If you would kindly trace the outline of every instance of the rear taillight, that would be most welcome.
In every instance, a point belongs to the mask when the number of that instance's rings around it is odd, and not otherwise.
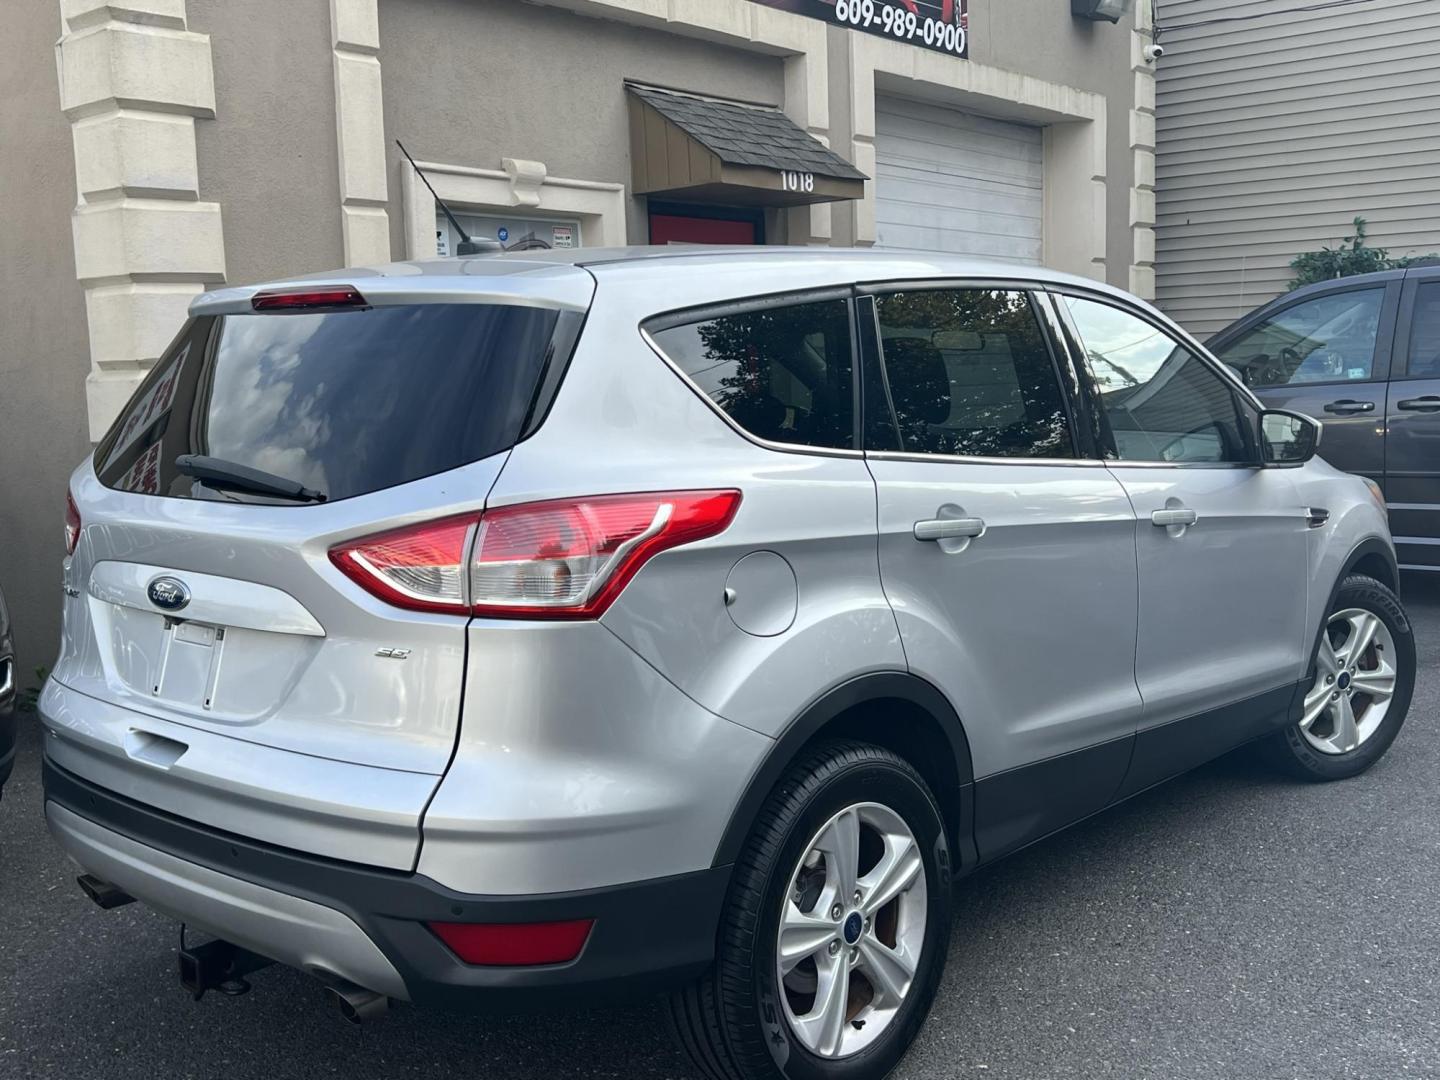
[[[493,617],[581,619],[599,617],[648,559],[662,551],[718,534],[728,526],[741,502],[738,490],[714,490],[601,496],[501,507],[474,518],[449,518],[361,539],[333,548],[329,556],[341,570],[372,593],[400,607]]]
[[[714,535],[728,526],[741,499],[736,490],[609,496],[506,507],[483,514],[470,565],[471,601],[474,614],[491,616],[584,618],[599,616],[649,558],[664,550]]]
[[[526,966],[564,963],[574,960],[582,950],[592,929],[594,920],[584,919],[559,922],[519,924],[476,924],[432,922],[428,926],[461,960],[468,964],[498,966]]]
[[[464,579],[465,557],[476,521],[473,515],[440,520],[378,534],[331,549],[330,558],[338,568],[375,595],[395,605],[416,610],[463,613],[467,610]]]
[[[65,541],[67,557],[74,554],[81,532],[82,524],[80,515],[72,494],[67,491],[65,522]]]

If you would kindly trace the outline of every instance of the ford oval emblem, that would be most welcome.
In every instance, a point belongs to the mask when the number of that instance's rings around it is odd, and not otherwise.
[[[155,606],[167,611],[177,611],[187,607],[191,597],[190,591],[184,583],[173,577],[163,576],[152,579],[147,588],[147,596]]]

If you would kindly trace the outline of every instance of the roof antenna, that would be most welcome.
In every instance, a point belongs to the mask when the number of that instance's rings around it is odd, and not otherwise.
[[[397,137],[396,143],[399,148],[434,198],[436,202],[460,237],[456,250],[458,256],[464,256],[503,251],[503,246],[497,241],[486,239],[472,239],[446,204],[437,194],[428,179]]]

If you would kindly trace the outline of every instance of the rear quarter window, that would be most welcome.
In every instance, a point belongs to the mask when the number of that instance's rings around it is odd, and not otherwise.
[[[376,491],[456,468],[509,448],[519,439],[553,346],[559,313],[551,309],[493,304],[413,304],[328,313],[230,315],[192,319],[121,413],[95,455],[96,474],[110,488],[174,497],[250,500],[251,496],[199,483],[176,466],[181,455],[205,455],[293,481],[335,500]]]
[[[839,298],[802,303],[770,305],[692,321],[665,321],[649,330],[657,346],[688,379],[739,427],[762,440],[801,447],[854,449],[854,370],[848,301]]]

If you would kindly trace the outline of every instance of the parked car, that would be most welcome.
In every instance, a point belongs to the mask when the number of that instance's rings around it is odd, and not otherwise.
[[[0,793],[13,770],[16,754],[16,725],[17,675],[15,666],[13,640],[8,610],[2,593],[0,593]]]
[[[323,979],[351,1019],[374,1015],[389,998],[508,1008],[667,988],[679,1041],[710,1077],[880,1078],[912,1042],[936,993],[951,931],[951,883],[980,866],[1247,741],[1312,781],[1355,776],[1383,755],[1405,719],[1416,667],[1383,508],[1372,486],[1313,457],[1319,426],[1296,414],[1266,410],[1200,346],[1151,308],[1096,282],[1038,270],[900,252],[667,249],[560,251],[420,262],[208,294],[71,484],[78,525],[67,556],[64,649],[41,697],[48,824],[103,907],[138,898],[216,940],[183,947],[180,970],[189,990],[245,990],[247,974],[274,959]]]
[[[1350,277],[1313,285],[1282,296],[1226,328],[1207,342],[1212,352],[1238,371],[1264,405],[1305,413],[1325,424],[1324,458],[1337,467],[1378,481],[1387,500],[1401,568],[1440,571],[1440,404],[1440,266],[1428,266]]]

